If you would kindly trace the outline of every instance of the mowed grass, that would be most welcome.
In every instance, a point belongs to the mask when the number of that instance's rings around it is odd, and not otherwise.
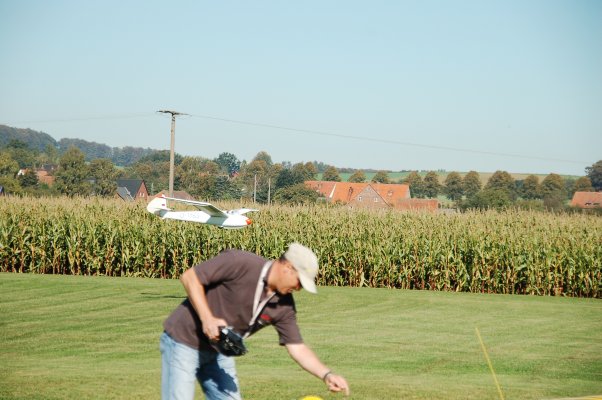
[[[359,288],[321,287],[317,297],[303,292],[296,294],[299,321],[305,340],[327,364],[347,378],[352,388],[351,399],[495,399],[499,396],[475,331],[478,327],[506,399],[544,399],[602,395],[602,301],[593,299],[472,294]],[[0,277],[0,399],[158,399],[160,395],[160,357],[158,346],[163,320],[183,299],[184,293],[179,281],[171,280],[18,274],[2,273]],[[248,340],[249,354],[237,360],[243,395],[247,399],[299,399],[306,395],[318,395],[325,399],[344,398],[327,392],[322,382],[301,370],[278,345],[275,330],[267,328]],[[202,398],[199,388],[196,398]]]

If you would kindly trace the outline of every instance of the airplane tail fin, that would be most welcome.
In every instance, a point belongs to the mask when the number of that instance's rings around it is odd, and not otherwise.
[[[162,217],[169,211],[171,211],[171,209],[167,207],[167,200],[162,197],[158,197],[151,200],[147,206],[147,211],[151,213]]]

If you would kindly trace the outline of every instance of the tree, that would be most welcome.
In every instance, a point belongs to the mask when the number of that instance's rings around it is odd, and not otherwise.
[[[560,193],[564,194],[564,183],[563,179],[559,174],[551,173],[545,177],[541,184],[541,188],[540,190],[543,198],[544,198],[553,194]]]
[[[4,190],[4,192],[10,194],[14,195],[18,195],[22,194],[23,191],[17,179],[13,177],[5,176],[0,176],[0,186],[2,186]]]
[[[512,205],[512,200],[507,190],[491,188],[485,188],[485,189],[477,193],[469,198],[461,204],[462,209],[502,209]]]
[[[464,177],[462,182],[464,191],[464,195],[468,198],[472,197],[478,193],[481,189],[482,185],[479,173],[475,171],[469,171]]]
[[[11,154],[6,151],[0,152],[0,177],[7,177],[14,178],[19,170],[19,164],[13,159]]]
[[[315,168],[312,163],[295,163],[291,168],[291,170],[295,183],[302,183],[309,180],[313,180],[315,176],[316,172]]]
[[[268,153],[264,151],[260,151],[254,158],[253,161],[264,161],[268,167],[270,167],[274,164],[273,163],[271,156]]]
[[[306,162],[305,164],[305,168],[307,173],[309,177],[307,180],[315,180],[317,173],[318,175],[318,170],[314,162]]]
[[[357,183],[361,183],[365,182],[366,178],[365,173],[361,170],[356,170],[349,178],[349,182]]]
[[[541,197],[540,190],[539,178],[534,175],[528,175],[524,180],[522,186],[520,190],[520,196],[524,199],[537,199]]]
[[[371,182],[381,183],[385,183],[386,184],[390,183],[390,180],[386,171],[381,170],[376,173],[371,180]]]
[[[442,186],[439,181],[439,177],[435,171],[429,171],[426,175],[423,181],[424,183],[424,195],[429,198],[434,198],[442,191]]]
[[[232,176],[240,170],[240,162],[237,157],[233,154],[226,152],[222,152],[214,161],[230,176]]]
[[[602,160],[599,160],[591,166],[586,168],[586,172],[587,176],[590,180],[593,187],[596,191],[602,191]]]
[[[443,191],[450,200],[455,201],[460,200],[464,193],[463,182],[462,178],[460,174],[456,172],[450,172],[445,179]]]
[[[411,196],[414,198],[424,198],[424,183],[421,177],[417,171],[412,171],[402,182],[406,184],[410,187]]]
[[[566,198],[565,187],[564,182],[561,176],[557,174],[551,173],[545,177],[541,184],[541,194],[546,208],[551,209],[558,209],[562,207]]]
[[[255,159],[248,164],[241,168],[240,173],[237,179],[241,183],[244,188],[244,193],[249,197],[261,201],[267,201],[268,187],[268,181],[271,177],[270,173],[271,169],[263,159]]]
[[[295,204],[314,204],[319,196],[317,192],[309,188],[303,183],[299,183],[294,185],[279,189],[275,192],[274,199],[275,201],[280,203]]]
[[[589,192],[594,191],[594,190],[593,186],[589,177],[585,176],[581,177],[576,180],[573,186],[573,193],[576,192]]]
[[[127,167],[123,175],[128,178],[142,179],[144,180],[151,195],[159,192],[162,190],[167,190],[169,185],[169,160],[165,161],[151,161],[147,160],[147,161],[138,162],[129,167]],[[176,180],[176,176],[174,176],[174,184]],[[174,175],[178,172],[177,167]]]
[[[339,174],[337,169],[333,166],[328,166],[325,170],[323,174],[322,179],[324,181],[333,181],[340,182],[341,178]]]
[[[13,160],[17,162],[20,168],[24,168],[33,166],[36,157],[38,153],[38,151],[29,148],[28,144],[19,140],[12,139],[6,146],[6,151],[10,153]]]
[[[85,157],[83,152],[75,147],[70,147],[59,160],[59,167],[55,175],[55,184],[58,191],[69,196],[86,195],[90,193],[91,186],[88,180],[89,170],[85,163]]]
[[[514,200],[516,198],[516,194],[514,178],[507,172],[498,170],[490,177],[484,189],[489,189],[505,191],[508,195],[510,199]]]
[[[28,169],[23,175],[19,176],[17,180],[18,180],[21,187],[24,188],[28,188],[35,187],[38,183],[38,179],[37,175],[35,171],[31,169]]]
[[[286,187],[295,185],[303,182],[301,175],[295,175],[292,170],[288,168],[283,168],[278,174],[276,178],[275,187],[277,189],[285,188]],[[301,178],[301,180],[298,179]]]
[[[96,159],[91,161],[89,168],[90,168],[90,176],[94,178],[93,191],[96,195],[108,197],[115,195],[117,188],[116,182],[120,175],[120,172],[109,159]]]

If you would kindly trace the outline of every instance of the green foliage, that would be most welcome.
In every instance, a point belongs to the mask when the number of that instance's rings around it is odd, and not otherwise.
[[[273,164],[272,158],[271,157],[268,153],[264,151],[260,151],[254,158],[253,161],[263,161],[267,167],[271,167]]]
[[[328,166],[323,173],[322,178],[323,181],[333,181],[340,182],[341,178],[339,174],[337,169],[333,166]]]
[[[437,173],[433,171],[429,171],[424,178],[423,183],[423,191],[424,195],[428,198],[436,198],[442,190],[442,186],[439,181],[439,177]]]
[[[366,177],[365,173],[361,170],[357,170],[349,177],[348,182],[357,183],[362,183],[366,181]]]
[[[481,189],[482,185],[481,183],[480,176],[477,171],[470,171],[465,175],[463,179],[463,183],[464,195],[468,198],[472,197],[478,193]]]
[[[55,175],[55,187],[59,192],[68,196],[85,196],[89,194],[91,189],[91,185],[89,181],[89,169],[85,163],[84,158],[84,153],[75,147],[71,147],[62,156],[59,163],[59,168]]]
[[[17,179],[19,183],[22,188],[28,188],[35,187],[38,183],[38,178],[36,172],[30,169],[28,169],[23,175],[19,176],[18,177]]]
[[[194,190],[188,192],[198,198],[211,201],[216,200],[227,200],[240,199],[242,196],[241,188],[237,185],[235,181],[230,178],[226,175],[216,175],[205,174],[200,175]]]
[[[92,192],[100,196],[110,197],[115,196],[117,188],[116,181],[122,174],[109,159],[95,159],[89,164],[90,175],[94,180]]]
[[[459,173],[455,172],[451,172],[446,177],[443,190],[446,196],[453,201],[456,201],[461,199],[464,193],[464,189],[463,182],[462,178]]]
[[[26,143],[19,140],[12,139],[6,146],[4,151],[9,153],[11,156],[11,158],[17,162],[20,168],[25,168],[34,164],[36,156],[39,152],[33,149],[30,149]]]
[[[214,160],[220,167],[220,168],[230,176],[232,176],[240,170],[241,164],[237,157],[233,154],[227,152],[219,153],[219,156]]]
[[[390,180],[388,175],[386,171],[380,170],[382,171],[378,171],[373,177],[371,181],[371,182],[382,183],[386,184],[390,183]]]
[[[523,182],[522,186],[519,193],[520,197],[528,200],[537,199],[541,198],[541,194],[539,182],[539,178],[534,175],[529,175]]]
[[[0,154],[0,177],[5,177],[14,178],[19,170],[19,165],[13,158],[10,152],[6,151],[2,151]]]
[[[170,150],[161,150],[159,151],[155,151],[144,156],[139,159],[136,163],[144,163],[153,162],[158,163],[167,162],[169,165],[170,159]],[[178,165],[182,162],[184,157],[178,154],[179,153],[174,153],[174,165]],[[129,165],[127,164],[117,164],[120,165]]]
[[[498,170],[490,177],[485,187],[487,189],[504,192],[510,200],[514,200],[516,197],[515,182],[511,175],[507,172]]]
[[[548,209],[557,210],[563,208],[566,197],[564,181],[560,175],[552,173],[546,176],[542,182],[540,188],[544,204]]]
[[[23,129],[15,128],[4,125],[0,125],[0,147],[4,147],[12,141],[18,141],[26,144],[27,148],[41,152],[45,150],[49,145],[53,148],[57,148],[57,142],[49,135],[45,133],[36,131],[29,129]]]
[[[599,160],[591,166],[586,168],[586,172],[587,176],[590,180],[593,187],[596,191],[602,191],[602,160]]]
[[[423,198],[425,195],[425,188],[424,183],[421,176],[416,171],[412,171],[402,182],[409,185],[410,189],[411,197],[414,198]]]
[[[482,210],[495,209],[502,210],[507,208],[513,203],[507,190],[491,188],[486,188],[460,204],[460,207],[465,210],[470,209],[477,209]]]
[[[593,185],[592,184],[590,178],[585,176],[586,177],[581,177],[576,180],[573,186],[573,190],[572,191],[573,193],[578,192],[589,192],[594,191]]]
[[[294,185],[290,185],[277,190],[274,196],[274,201],[281,204],[287,204],[302,205],[304,204],[311,205],[315,204],[319,196],[317,192],[309,188],[304,183],[299,183]]]
[[[2,186],[5,194],[16,195],[21,195],[23,192],[18,180],[15,178],[6,175],[4,176],[0,176],[0,186]]]
[[[295,175],[292,170],[288,168],[283,168],[279,173],[276,179],[275,185],[276,189],[284,188],[298,184],[303,182],[302,177]]]

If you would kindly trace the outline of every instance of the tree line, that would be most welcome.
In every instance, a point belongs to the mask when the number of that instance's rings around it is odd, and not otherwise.
[[[143,156],[127,167],[119,167],[109,158],[95,158],[89,161],[84,152],[73,144],[62,154],[49,145],[44,152],[31,148],[25,143],[14,139],[0,148],[0,184],[6,193],[39,196],[65,195],[72,196],[98,196],[113,197],[116,192],[116,183],[119,178],[143,179],[151,195],[167,189],[169,184],[169,151],[155,151]],[[324,181],[341,181],[341,170],[321,162],[289,163],[274,163],[270,155],[262,150],[249,162],[240,160],[233,154],[225,152],[213,159],[175,154],[174,188],[187,192],[195,198],[207,200],[246,199],[261,203],[276,202],[301,204],[315,202],[319,195],[305,186],[304,181],[317,179],[320,172]],[[507,171],[497,171],[483,184],[479,172],[471,171],[464,175],[457,172],[449,172],[442,181],[438,172],[430,171],[423,176],[415,170],[398,181],[392,181],[386,171],[377,171],[370,180],[374,182],[409,184],[412,198],[436,198],[443,195],[451,202],[451,206],[463,209],[474,208],[501,208],[515,205],[524,208],[561,209],[576,191],[602,191],[602,160],[585,169],[586,175],[575,179],[567,179],[552,173],[541,179],[535,175],[529,175],[523,180],[516,180]],[[55,178],[52,187],[39,182],[35,171],[45,165],[53,165],[57,168],[50,172]],[[349,182],[367,182],[365,171],[355,170],[349,178]],[[18,171],[25,168],[27,172],[17,176]]]

